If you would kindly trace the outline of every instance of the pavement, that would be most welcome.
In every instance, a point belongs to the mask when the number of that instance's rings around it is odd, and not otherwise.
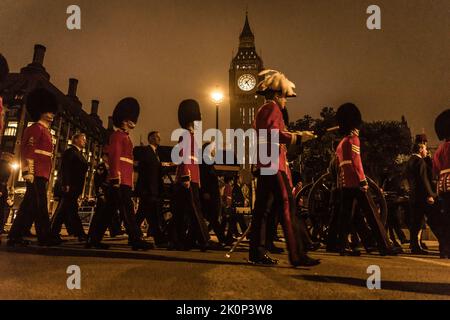
[[[364,254],[359,257],[344,257],[322,250],[311,253],[312,257],[322,259],[321,265],[310,268],[293,268],[289,265],[286,253],[272,256],[280,260],[280,264],[274,267],[254,266],[247,263],[248,242],[244,242],[229,259],[225,257],[226,251],[169,251],[165,249],[156,249],[145,252],[129,250],[126,238],[105,238],[105,242],[112,245],[111,250],[87,250],[73,238],[60,247],[45,248],[35,245],[25,248],[6,248],[6,237],[2,235],[2,243],[0,247],[0,299],[90,299],[156,299],[173,300],[188,299],[211,300],[219,299],[258,300],[365,299],[450,299],[450,259],[438,259],[436,242],[427,242],[433,255],[425,256],[401,255],[394,257],[381,257],[375,254]],[[368,266],[379,266],[381,289],[367,289]],[[80,271],[80,289],[68,289],[67,283],[70,276],[67,272],[68,266],[77,265]]]

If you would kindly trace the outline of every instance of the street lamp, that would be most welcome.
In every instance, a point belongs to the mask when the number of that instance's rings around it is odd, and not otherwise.
[[[216,89],[216,90],[212,92],[211,96],[212,100],[216,105],[216,129],[219,129],[219,104],[223,101],[224,97],[223,93],[217,88]]]

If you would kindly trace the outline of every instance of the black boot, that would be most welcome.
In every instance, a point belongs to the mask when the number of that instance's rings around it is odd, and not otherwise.
[[[154,249],[154,245],[141,239],[137,239],[139,240],[134,240],[129,242],[129,243],[134,251],[141,250],[145,251],[147,250]]]

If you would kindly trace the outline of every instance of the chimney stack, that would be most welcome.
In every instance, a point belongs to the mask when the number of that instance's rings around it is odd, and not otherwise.
[[[34,47],[33,64],[41,65],[41,66],[43,65],[46,49],[46,47],[42,45],[38,44],[37,43]]]
[[[77,90],[78,80],[73,78],[70,78],[69,81],[68,96],[71,97],[76,97]]]
[[[113,121],[112,116],[109,116],[108,119],[108,128],[106,129],[110,130],[114,130]]]
[[[99,101],[97,100],[92,100],[91,103],[91,115],[97,115],[98,113]]]

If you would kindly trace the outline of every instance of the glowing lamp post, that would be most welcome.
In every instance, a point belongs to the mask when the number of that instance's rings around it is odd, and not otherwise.
[[[219,129],[219,106],[220,104],[223,100],[224,96],[222,92],[217,89],[213,92],[212,91],[211,98],[214,103],[215,103],[216,107],[216,129]]]

